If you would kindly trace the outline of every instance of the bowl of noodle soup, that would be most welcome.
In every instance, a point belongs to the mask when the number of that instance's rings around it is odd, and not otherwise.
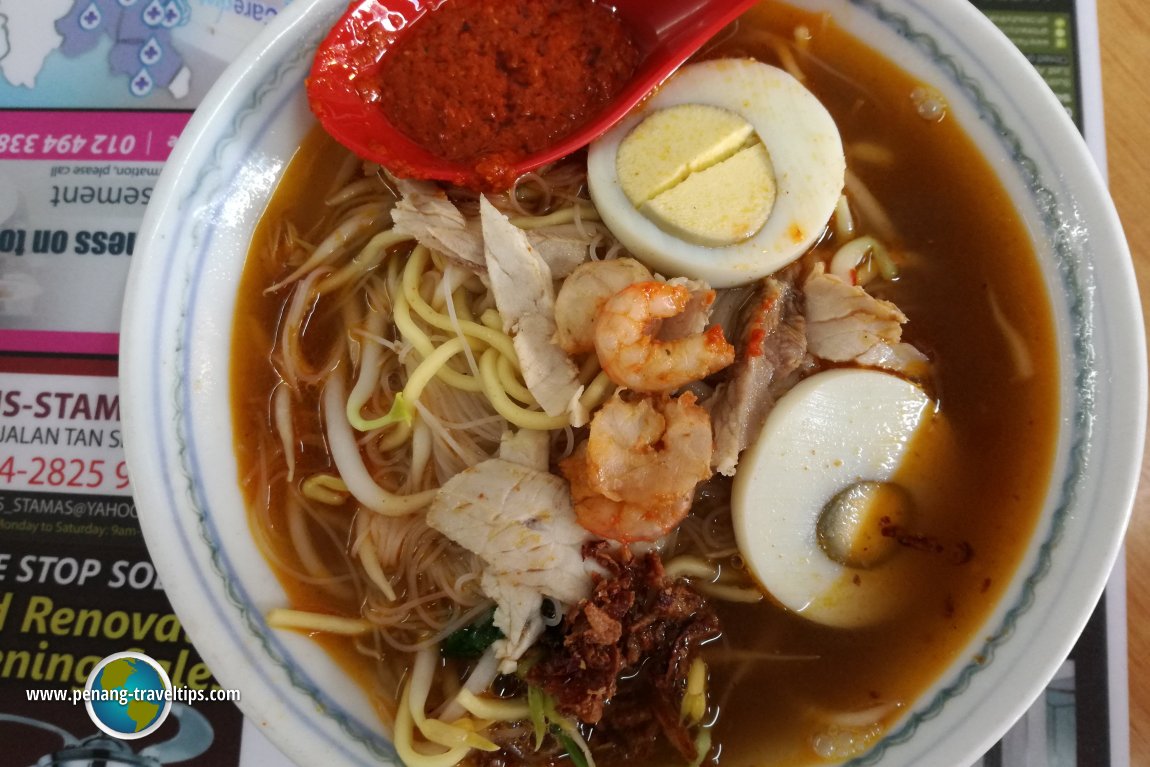
[[[811,274],[834,273],[836,254],[855,241],[848,282],[899,311],[907,357],[838,358],[808,348],[787,370],[771,404],[827,373],[890,369],[929,399],[932,424],[890,478],[911,500],[911,516],[882,524],[895,555],[854,569],[856,586],[878,580],[893,612],[860,623],[791,607],[755,582],[731,514],[751,492],[706,466],[699,481],[682,479],[698,455],[691,447],[618,503],[635,506],[686,481],[682,514],[655,532],[592,516],[595,424],[643,417],[684,427],[649,440],[656,452],[690,444],[689,426],[716,415],[727,378],[710,368],[649,392],[614,379],[603,350],[571,352],[577,398],[551,412],[540,405],[493,277],[459,262],[452,245],[403,232],[398,211],[443,202],[468,226],[538,245],[550,236],[578,255],[579,267],[551,267],[560,306],[567,275],[628,257],[588,190],[585,152],[521,179],[511,191],[484,194],[398,179],[350,154],[318,129],[303,89],[315,48],[346,5],[335,0],[294,3],[227,71],[195,114],[155,189],[131,272],[122,330],[122,384],[127,455],[148,545],[180,620],[223,686],[242,690],[242,710],[300,765],[611,764],[970,764],[1022,714],[1065,658],[1096,602],[1119,552],[1137,478],[1146,398],[1144,343],[1128,250],[1102,182],[1066,113],[1023,58],[966,0],[765,0],[703,49],[702,58],[746,57],[789,72],[822,103],[841,132],[846,168],[841,202],[797,267],[772,274],[783,295],[816,293]],[[574,507],[579,523],[538,514],[517,525],[467,515],[465,531],[450,527],[500,491],[500,471],[534,494],[501,509]],[[614,696],[568,701],[579,646],[612,647]],[[724,310],[735,355],[747,308],[770,303],[752,289],[687,286]],[[653,268],[634,281],[655,290],[681,289]],[[600,636],[597,619],[607,613],[629,643]],[[508,528],[520,536],[497,553],[482,547]]]

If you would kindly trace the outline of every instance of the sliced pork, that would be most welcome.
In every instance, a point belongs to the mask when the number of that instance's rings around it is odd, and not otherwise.
[[[912,346],[901,341],[903,325],[908,319],[894,303],[871,296],[863,287],[826,272],[822,264],[817,264],[803,284],[809,350],[815,356],[831,362],[853,362],[863,365],[881,367],[917,377],[924,373],[927,357]]]
[[[791,384],[793,374],[803,366],[807,356],[806,322],[802,310],[803,297],[793,284],[794,274],[790,270],[782,276],[765,278],[752,298],[743,308],[736,361],[729,372],[729,377],[717,388],[711,409],[715,440],[712,469],[729,477],[735,473],[740,453],[755,439],[776,399]]]

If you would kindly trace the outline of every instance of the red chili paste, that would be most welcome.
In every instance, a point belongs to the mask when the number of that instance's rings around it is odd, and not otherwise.
[[[503,168],[523,156],[555,143],[596,113],[626,83],[638,63],[638,51],[619,18],[609,9],[588,0],[451,0],[418,22],[410,37],[386,54],[380,70],[380,94],[385,115],[397,128],[430,151],[446,159],[474,166],[489,180],[499,179]]]

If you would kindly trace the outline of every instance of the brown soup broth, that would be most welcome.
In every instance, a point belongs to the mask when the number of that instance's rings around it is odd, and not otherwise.
[[[725,634],[706,648],[710,702],[720,708],[714,738],[722,765],[796,764],[811,761],[810,741],[835,714],[872,710],[898,716],[888,704],[908,705],[955,659],[994,606],[1017,565],[1040,512],[1052,464],[1057,424],[1057,361],[1050,307],[1028,235],[995,175],[953,119],[931,122],[918,116],[911,94],[921,84],[824,19],[769,0],[760,4],[705,56],[749,55],[780,65],[776,47],[793,40],[796,26],[805,25],[814,35],[794,56],[810,88],[834,115],[847,149],[848,166],[877,198],[898,235],[891,247],[904,258],[899,279],[874,292],[896,303],[910,319],[903,337],[928,353],[935,369],[931,388],[942,415],[938,426],[917,439],[897,479],[914,498],[913,545],[899,555],[900,580],[908,585],[898,617],[873,627],[849,630],[820,627],[766,602],[752,606],[718,602]],[[266,255],[283,220],[291,220],[301,232],[315,225],[343,151],[316,131],[293,160],[258,229],[240,289],[233,353],[232,395],[241,478],[253,510],[260,492],[258,446],[275,440],[269,421],[271,391],[278,381],[268,358],[283,307],[281,297],[263,292],[284,270]],[[295,607],[359,614],[359,604],[350,598],[341,604],[291,576],[287,569],[299,567],[290,545],[278,490],[273,489],[270,513],[252,511],[252,528],[280,559],[273,563]],[[395,689],[377,689],[376,665],[347,642],[327,639],[324,645],[378,697],[382,713],[393,710]],[[337,332],[338,308],[320,306],[311,319],[308,336],[315,361],[321,359],[324,340]],[[1031,370],[1024,375],[1003,329],[1005,322],[1024,343]],[[303,457],[296,474],[328,466],[319,444]],[[889,163],[855,155],[861,143],[886,148]],[[327,551],[333,570],[342,566],[342,554],[333,543]],[[317,426],[319,403],[307,403]],[[283,474],[283,466],[271,466],[266,474]],[[864,235],[874,222],[859,220]]]
[[[897,231],[896,249],[910,254],[897,281],[873,292],[896,303],[910,317],[903,338],[929,353],[934,366],[933,388],[942,416],[939,427],[918,438],[897,479],[914,497],[914,532],[927,551],[911,550],[900,556],[904,584],[916,584],[897,619],[865,630],[824,628],[768,605],[753,610],[723,604],[724,648],[754,648],[780,656],[772,662],[712,662],[714,695],[724,700],[715,736],[724,746],[722,765],[809,761],[808,740],[827,725],[824,716],[911,703],[956,656],[995,604],[1019,560],[1040,511],[1051,470],[1057,425],[1057,360],[1048,298],[1028,235],[992,170],[952,118],[933,123],[918,116],[911,94],[922,84],[821,17],[764,1],[743,20],[737,32],[707,55],[750,55],[778,65],[771,38],[792,41],[794,27],[804,25],[814,33],[807,49],[794,54],[810,88],[834,116],[847,148],[848,166],[877,198]],[[1022,376],[991,302],[1024,341],[1033,372]],[[890,149],[890,164],[855,159],[850,148],[863,142]]]

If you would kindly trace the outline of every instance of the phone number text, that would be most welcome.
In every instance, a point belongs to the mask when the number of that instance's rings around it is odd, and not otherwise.
[[[122,490],[128,487],[129,479],[125,461],[38,456],[24,457],[9,456],[5,457],[0,456],[0,484],[34,487],[81,489],[85,490],[110,489]]]

